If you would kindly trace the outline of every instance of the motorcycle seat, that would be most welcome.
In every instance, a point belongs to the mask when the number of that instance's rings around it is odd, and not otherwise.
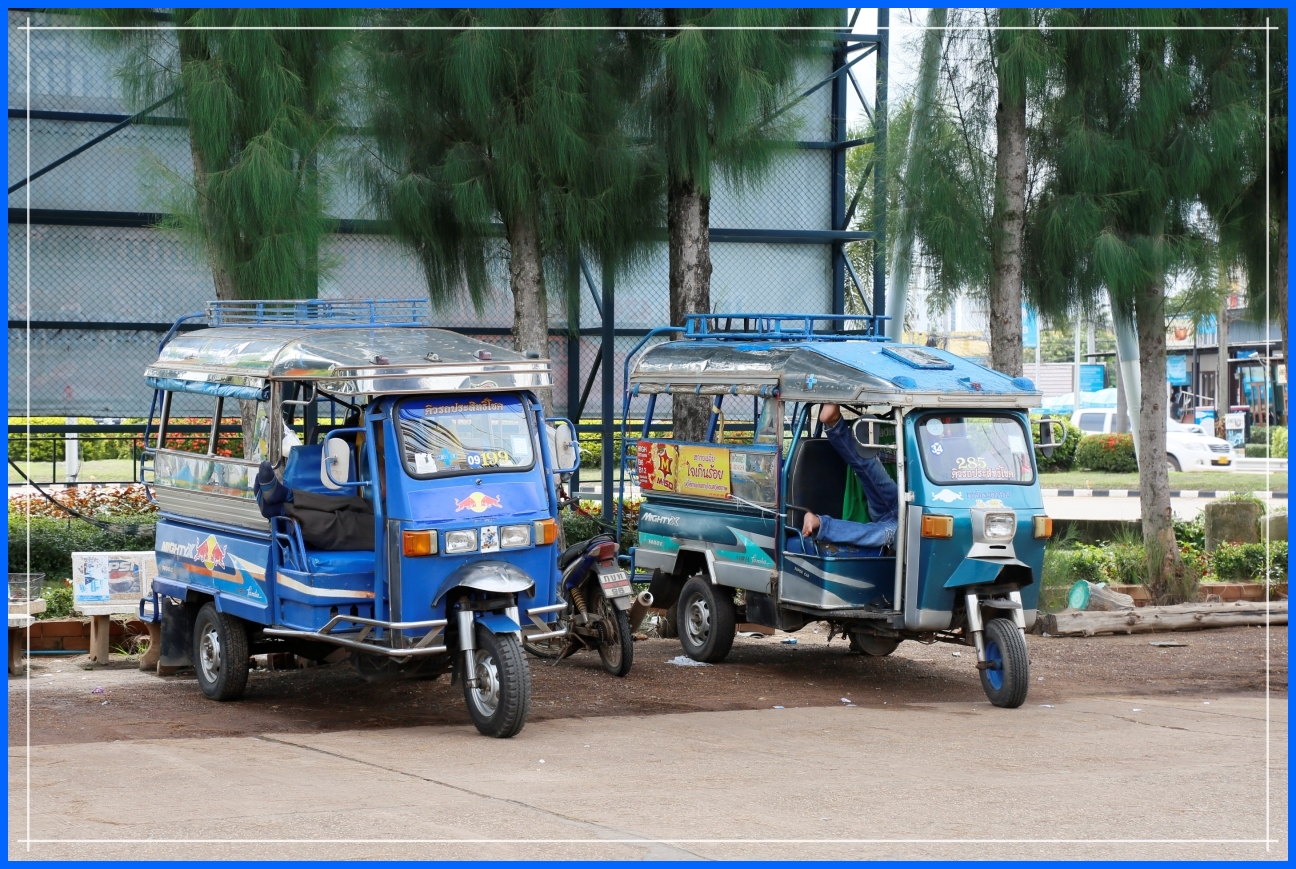
[[[560,555],[558,559],[558,569],[564,570],[573,563],[592,545],[598,542],[611,541],[611,536],[604,534],[569,546]]]

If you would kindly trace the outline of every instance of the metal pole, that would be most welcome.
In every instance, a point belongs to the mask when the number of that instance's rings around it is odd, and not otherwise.
[[[840,144],[847,139],[847,75],[841,74],[833,79],[830,118],[830,138],[834,145],[832,153],[831,206],[831,222],[834,230],[846,230],[846,149]],[[839,241],[831,244],[832,276],[832,313],[838,315],[845,313],[845,267],[844,244]],[[835,73],[847,63],[845,40],[839,40],[834,45],[831,64]],[[847,13],[844,8],[841,13],[844,24]]]
[[[1080,407],[1081,381],[1080,370],[1082,317],[1078,312],[1075,324],[1073,368],[1073,412],[1079,411]]]
[[[614,462],[618,458],[614,454],[614,423],[615,419],[614,394],[614,269],[606,255],[602,267],[602,372],[601,420],[602,424],[602,516],[605,523],[612,524],[615,520],[613,501]]]
[[[886,188],[887,160],[887,123],[888,111],[887,100],[889,53],[889,9],[878,9],[878,44],[876,56],[874,131],[874,234],[873,290],[872,315],[883,317],[886,313],[886,263],[887,249],[886,226],[887,197]]]
[[[567,368],[567,401],[564,415],[570,419],[575,426],[579,426],[580,378],[580,340],[579,336],[580,314],[580,275],[578,257],[573,255],[568,258],[565,280],[565,285],[567,308],[567,340],[566,344]],[[571,496],[579,491],[579,466],[571,481]],[[578,429],[572,432],[579,445]]]

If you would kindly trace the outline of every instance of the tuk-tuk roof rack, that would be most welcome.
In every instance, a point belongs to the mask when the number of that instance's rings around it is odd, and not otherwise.
[[[887,316],[855,315],[757,314],[717,313],[686,315],[683,337],[691,339],[731,340],[762,340],[827,341],[861,340],[881,342],[890,340],[883,333],[883,322],[892,319]]]
[[[430,309],[427,299],[333,300],[306,299],[288,300],[208,301],[207,318],[212,326],[251,326],[320,329],[379,327],[426,326],[430,324]]]

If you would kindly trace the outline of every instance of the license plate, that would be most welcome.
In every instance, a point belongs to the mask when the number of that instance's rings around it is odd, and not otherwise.
[[[1230,459],[1226,458],[1222,458],[1220,459],[1213,460],[1213,464],[1220,465],[1230,465]]]
[[[627,574],[623,571],[606,572],[600,571],[599,577],[605,596],[610,598],[628,596],[632,594],[632,588]]]

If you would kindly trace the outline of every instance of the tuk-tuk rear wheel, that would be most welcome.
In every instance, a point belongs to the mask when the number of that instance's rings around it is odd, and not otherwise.
[[[468,678],[463,679],[463,690],[470,717],[481,734],[496,738],[507,738],[516,735],[523,728],[529,711],[530,685],[529,666],[519,641],[512,633],[496,634],[479,624],[476,629],[473,672],[466,675],[477,680],[477,687],[470,686]]]
[[[1028,653],[1023,633],[1011,619],[993,618],[986,623],[984,633],[987,662],[997,665],[993,668],[980,670],[980,676],[983,689],[993,705],[1004,708],[1017,708],[1025,702],[1030,682]]]
[[[207,698],[219,701],[236,700],[244,694],[248,680],[248,666],[249,656],[246,630],[242,621],[236,617],[218,611],[212,602],[207,602],[200,609],[194,625],[192,658],[200,690]]]
[[[687,582],[681,592],[677,606],[678,630],[681,645],[688,656],[700,662],[715,663],[723,661],[733,646],[736,628],[736,611],[731,589],[725,587],[715,586],[702,577],[694,577]]]
[[[870,634],[848,632],[850,650],[871,656],[882,657],[888,656],[893,653],[901,642],[899,638],[882,637]]]

